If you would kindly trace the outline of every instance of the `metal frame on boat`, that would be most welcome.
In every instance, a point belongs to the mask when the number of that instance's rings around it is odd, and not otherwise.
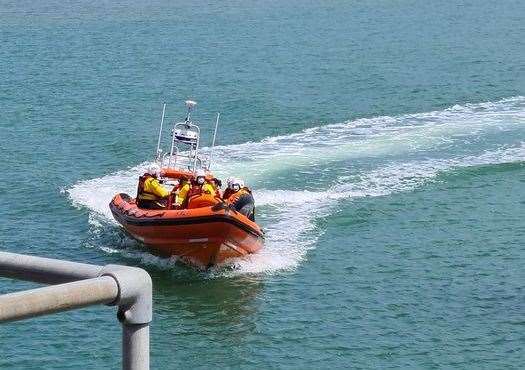
[[[162,169],[167,157],[167,168],[178,168],[190,171],[194,173],[200,168],[210,171],[212,155],[215,144],[219,123],[220,113],[217,113],[214,132],[212,142],[206,163],[199,155],[200,143],[200,127],[191,120],[191,113],[197,103],[191,100],[186,100],[187,113],[184,122],[174,122],[171,132],[171,140],[169,152],[163,152],[161,146],[166,107],[166,103],[163,104],[163,108],[155,158]]]

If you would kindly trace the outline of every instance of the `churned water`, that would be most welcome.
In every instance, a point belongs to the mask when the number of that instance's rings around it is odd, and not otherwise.
[[[100,264],[115,263],[135,265],[148,269],[154,280],[154,321],[152,325],[152,368],[489,368],[520,368],[525,361],[525,73],[525,4],[520,1],[366,1],[305,2],[301,1],[186,2],[166,1],[116,3],[96,0],[91,2],[0,1],[0,126],[1,164],[0,249]],[[152,159],[163,100],[168,102],[168,121],[183,117],[186,97],[199,101],[196,113],[209,142],[215,112],[221,111],[222,121],[212,170],[222,177],[241,175],[255,191],[258,220],[268,235],[262,252],[203,274],[170,259],[155,258],[121,231],[110,215],[107,204],[116,192],[134,193],[137,177]],[[97,307],[0,326],[0,369],[28,369],[119,368],[120,328],[111,310]],[[0,293],[24,289],[34,285],[1,279]]]

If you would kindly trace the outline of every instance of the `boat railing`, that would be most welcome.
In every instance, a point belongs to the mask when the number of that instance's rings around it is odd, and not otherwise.
[[[200,130],[199,126],[190,121],[189,120],[189,115],[185,122],[175,123],[172,132],[172,137],[169,162],[167,167],[171,167],[171,160],[175,155],[175,162],[179,159],[185,159],[188,161],[187,165],[189,170],[194,171],[196,170],[200,140]],[[188,150],[181,151],[179,147],[180,146]]]
[[[186,156],[175,154],[172,160],[168,153],[166,153],[161,160],[159,164],[160,168],[165,168],[164,164],[167,163],[166,168],[179,169],[193,171],[193,167],[200,168],[205,168],[203,164],[203,160],[199,157],[195,158],[189,158]]]
[[[104,304],[118,307],[117,316],[122,325],[122,368],[126,370],[149,370],[149,324],[152,319],[152,283],[149,274],[141,268],[117,265],[100,266],[5,252],[0,252],[0,276],[53,285],[35,289],[0,295],[0,323],[25,319],[84,307],[97,304]]]
[[[185,122],[175,122],[171,131],[172,134],[170,148],[169,152],[163,153],[161,146],[164,120],[166,107],[165,102],[163,105],[155,159],[163,168],[166,158],[168,162],[166,167],[170,168],[183,168],[193,172],[200,168],[209,170],[211,166],[213,148],[216,140],[220,114],[218,112],[211,146],[209,150],[207,159],[203,160],[199,157],[200,141],[200,126],[191,120],[191,112],[197,103],[188,99],[185,103],[188,109]]]

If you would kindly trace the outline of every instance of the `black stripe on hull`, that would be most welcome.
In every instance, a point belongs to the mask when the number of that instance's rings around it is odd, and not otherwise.
[[[219,214],[211,216],[187,217],[179,219],[154,217],[148,218],[140,218],[125,214],[111,202],[110,205],[110,209],[113,215],[118,222],[124,225],[127,224],[137,226],[166,226],[187,225],[209,223],[224,222],[235,226],[249,233],[258,238],[263,236],[263,234],[247,225],[228,215]]]

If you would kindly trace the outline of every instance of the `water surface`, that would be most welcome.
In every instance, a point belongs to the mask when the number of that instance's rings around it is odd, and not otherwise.
[[[259,368],[518,368],[525,360],[523,266],[525,259],[525,53],[524,4],[519,1],[454,1],[440,4],[422,1],[244,2],[141,2],[115,3],[97,0],[93,2],[3,1],[0,5],[0,82],[2,177],[0,188],[0,247],[4,250],[101,264],[118,263],[144,267],[154,279],[154,321],[152,325],[152,368],[208,367]],[[153,257],[121,231],[111,217],[107,204],[115,192],[135,192],[136,178],[153,157],[162,101],[168,101],[167,117],[170,121],[185,114],[181,102],[190,97],[200,102],[195,115],[209,139],[215,113],[221,111],[222,122],[213,170],[220,176],[241,175],[253,189],[258,207],[258,221],[267,232],[265,249],[251,258],[203,274],[172,260]],[[111,309],[97,307],[0,326],[1,369],[119,368],[120,359],[119,326]],[[0,293],[35,286],[2,278]]]

